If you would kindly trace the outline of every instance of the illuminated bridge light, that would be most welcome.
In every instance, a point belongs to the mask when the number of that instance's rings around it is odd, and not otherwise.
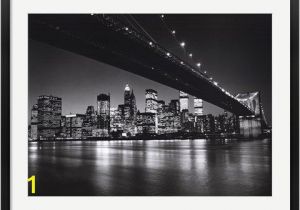
[[[161,15],[161,18],[164,18],[164,15]]]
[[[213,78],[211,77],[208,79],[213,80]]]
[[[213,82],[214,85],[218,86],[218,83],[217,82]]]
[[[181,62],[179,63],[183,65],[184,64],[182,60]]]
[[[204,71],[205,75],[207,72],[208,71]]]
[[[125,27],[125,30],[128,31],[128,27]]]
[[[201,63],[198,63],[196,64],[198,68],[199,67],[201,66]]]
[[[151,46],[154,44],[150,41],[149,44]]]
[[[92,13],[89,15],[93,16],[95,14]]]
[[[175,35],[176,31],[174,30],[173,29],[171,33],[174,35]]]
[[[154,67],[151,67],[152,70],[154,70]]]
[[[165,54],[168,56],[170,56],[170,53],[168,52]]]
[[[194,55],[191,53],[190,52],[189,57],[192,57]]]
[[[186,46],[185,45],[185,42],[181,42],[180,45],[182,47]]]

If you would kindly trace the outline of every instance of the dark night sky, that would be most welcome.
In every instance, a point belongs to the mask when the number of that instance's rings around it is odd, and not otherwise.
[[[271,15],[206,15],[165,15],[164,20],[169,27],[175,30],[177,39],[186,42],[186,52],[193,52],[193,59],[188,62],[202,62],[202,70],[206,70],[219,84],[233,94],[255,91],[261,91],[262,101],[268,122],[272,123],[271,110],[271,78],[272,74],[271,45]],[[178,91],[147,79],[88,58],[41,43],[29,39],[29,110],[36,101],[37,95],[50,94],[63,98],[63,114],[71,113],[84,113],[88,105],[96,105],[96,94],[110,92],[112,106],[116,107],[119,104],[123,103],[123,93],[126,82],[133,88],[137,99],[138,110],[144,111],[145,98],[144,94],[145,88],[152,88],[158,91],[159,98],[168,102],[171,99],[178,98]],[[166,48],[184,59],[183,51],[168,32],[158,15],[133,15],[136,19],[152,37]],[[218,114],[224,111],[205,102],[204,107],[204,113]]]

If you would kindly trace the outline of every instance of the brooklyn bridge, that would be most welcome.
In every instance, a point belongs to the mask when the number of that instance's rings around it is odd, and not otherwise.
[[[248,93],[241,93],[235,96],[221,86],[204,72],[196,65],[186,60],[179,57],[176,53],[166,49],[149,34],[141,25],[128,15],[83,14],[69,15],[64,14],[60,15],[46,15],[29,15],[29,38],[35,40],[97,60],[160,83],[202,99],[234,114],[240,117],[241,127],[247,129],[252,126],[256,127],[258,126],[262,129],[268,127],[265,117],[259,91]]]

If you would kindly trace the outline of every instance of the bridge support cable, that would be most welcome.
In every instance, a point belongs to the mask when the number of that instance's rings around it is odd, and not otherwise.
[[[180,46],[180,42],[177,38],[175,34],[176,32],[173,28],[173,31],[166,23],[163,18],[165,17],[160,17],[161,21],[162,22],[165,29],[167,30],[168,34],[170,34],[172,38],[173,39],[175,40],[178,46]],[[180,48],[183,49],[185,54],[186,54],[186,52],[184,48]],[[171,32],[174,31],[174,33]]]
[[[189,62],[190,59],[195,67],[197,66],[195,64],[196,62],[193,57],[193,55],[190,51],[189,53],[184,46],[182,48],[182,42],[180,42],[177,38],[176,34],[176,30],[172,28],[169,27],[164,18],[166,17],[164,16],[162,17],[160,17],[161,22],[163,23],[163,27],[167,30],[168,34],[170,34],[172,38],[173,39],[174,39],[178,47],[179,46],[183,52],[187,63],[188,62]]]
[[[143,32],[139,30],[141,29],[139,29],[132,23],[131,22],[128,18],[127,16],[129,15],[122,15],[126,21],[126,22],[129,26],[135,30],[140,33],[141,33]]]
[[[146,37],[147,35],[149,39],[156,43],[157,43],[155,39],[143,28],[133,16],[129,14],[129,16],[135,23],[144,33],[145,35],[146,33]]]

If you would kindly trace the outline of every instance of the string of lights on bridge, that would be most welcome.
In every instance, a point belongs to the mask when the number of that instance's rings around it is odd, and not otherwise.
[[[201,62],[195,62],[193,59],[194,55],[191,51],[187,51],[187,46],[186,42],[180,39],[178,39],[177,32],[174,28],[169,26],[166,21],[166,16],[165,14],[161,14],[160,17],[161,20],[164,25],[168,31],[168,32],[182,49],[186,57],[190,58],[193,62],[198,68],[201,72],[201,66],[202,66]],[[235,98],[235,97],[223,88],[219,86],[218,82],[214,81],[213,82],[213,77],[209,77],[209,80],[212,81],[213,84],[221,89],[224,93],[233,98]],[[206,75],[209,73],[205,70],[204,73]],[[181,60],[181,64],[184,64],[183,60],[182,62]],[[168,56],[170,56],[170,53],[167,53]]]

